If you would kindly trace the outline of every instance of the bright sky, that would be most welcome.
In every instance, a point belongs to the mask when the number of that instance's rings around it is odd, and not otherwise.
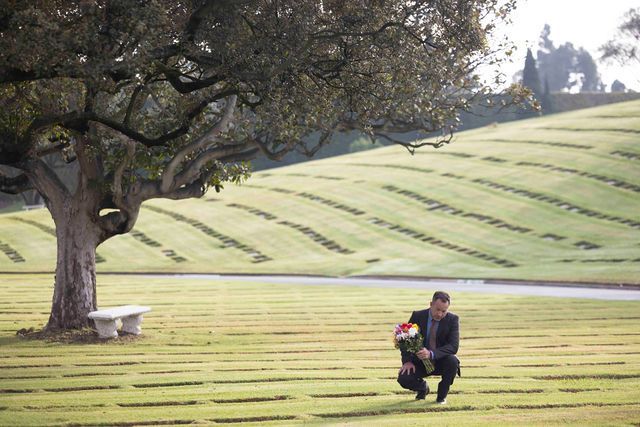
[[[549,24],[551,29],[550,38],[556,47],[570,41],[576,48],[584,47],[596,61],[600,75],[609,92],[611,83],[616,79],[620,80],[628,87],[640,92],[640,66],[634,64],[624,67],[617,65],[608,65],[598,60],[599,56],[598,48],[607,41],[615,37],[624,13],[631,8],[640,7],[640,0],[609,0],[605,2],[584,0],[519,0],[517,8],[512,15],[513,23],[506,28],[501,29],[501,33],[506,35],[519,47],[514,56],[514,63],[506,65],[502,68],[510,83],[513,74],[523,68],[527,47],[531,47],[535,58],[538,47],[538,40],[545,23]]]

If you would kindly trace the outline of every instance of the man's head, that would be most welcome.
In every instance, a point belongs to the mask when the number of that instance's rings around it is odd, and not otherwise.
[[[445,317],[447,313],[450,303],[450,297],[448,293],[441,291],[436,291],[433,295],[432,300],[430,304],[431,315],[433,319],[438,321]]]

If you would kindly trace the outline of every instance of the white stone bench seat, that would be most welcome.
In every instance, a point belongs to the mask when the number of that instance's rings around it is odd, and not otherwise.
[[[118,336],[117,329],[117,320],[122,319],[122,330],[127,333],[138,335],[141,333],[141,325],[143,318],[142,314],[152,311],[150,307],[142,306],[129,305],[89,312],[88,317],[94,320],[100,337],[103,338],[113,338]]]

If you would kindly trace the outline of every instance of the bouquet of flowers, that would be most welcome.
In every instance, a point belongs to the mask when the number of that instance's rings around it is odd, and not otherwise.
[[[416,353],[423,347],[423,338],[418,325],[409,323],[403,323],[401,324],[397,324],[394,329],[393,337],[395,348],[405,352]],[[435,370],[433,362],[429,359],[422,359],[426,369],[427,375]]]

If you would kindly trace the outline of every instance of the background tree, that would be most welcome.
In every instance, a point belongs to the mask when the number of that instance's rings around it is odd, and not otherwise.
[[[548,79],[545,78],[544,83],[544,89],[543,94],[541,100],[541,110],[546,114],[555,112],[549,86]]]
[[[53,299],[47,329],[87,327],[87,313],[96,309],[95,248],[107,239],[132,230],[142,202],[154,198],[182,199],[202,196],[208,189],[248,177],[246,161],[259,150],[274,160],[295,149],[312,156],[336,134],[358,130],[372,138],[383,138],[412,150],[425,145],[440,146],[449,141],[458,113],[482,98],[519,101],[531,93],[512,86],[503,94],[492,94],[472,73],[482,63],[496,61],[497,50],[488,48],[485,35],[514,8],[514,1],[429,1],[205,0],[183,1],[166,0],[36,1],[3,0],[0,10],[0,163],[17,173],[0,173],[0,191],[16,194],[36,188],[55,221],[58,251]],[[75,187],[66,185],[42,157],[53,154],[78,170]],[[409,131],[418,136],[437,131],[445,133],[440,141],[408,140],[399,136]]]
[[[589,52],[583,48],[580,48],[576,53],[576,72],[581,74],[580,79],[580,92],[604,92],[604,87],[597,69],[597,65]]]
[[[536,62],[530,49],[528,47],[522,77],[522,85],[531,89],[534,94],[538,99],[543,95],[541,83],[536,64]]]
[[[627,65],[640,62],[640,7],[629,10],[624,16],[623,21],[618,28],[618,33],[616,38],[609,41],[600,47],[601,57],[602,60],[614,60],[623,65]]]
[[[549,25],[546,23],[540,36],[539,44],[539,48],[537,52],[537,64],[539,71],[539,76],[549,84],[549,90],[553,92],[561,91],[568,86],[569,76],[569,69],[573,66],[571,54],[567,55],[568,46],[556,48],[550,37],[551,30]]]
[[[540,79],[548,81],[550,92],[574,91],[583,92],[596,92],[603,91],[601,79],[597,69],[597,65],[587,50],[580,48],[576,49],[570,41],[556,47],[550,37],[550,27],[547,23],[540,35],[539,48],[537,55],[537,63]]]
[[[616,79],[611,85],[611,92],[614,93],[623,93],[627,92],[626,85],[619,80]]]

